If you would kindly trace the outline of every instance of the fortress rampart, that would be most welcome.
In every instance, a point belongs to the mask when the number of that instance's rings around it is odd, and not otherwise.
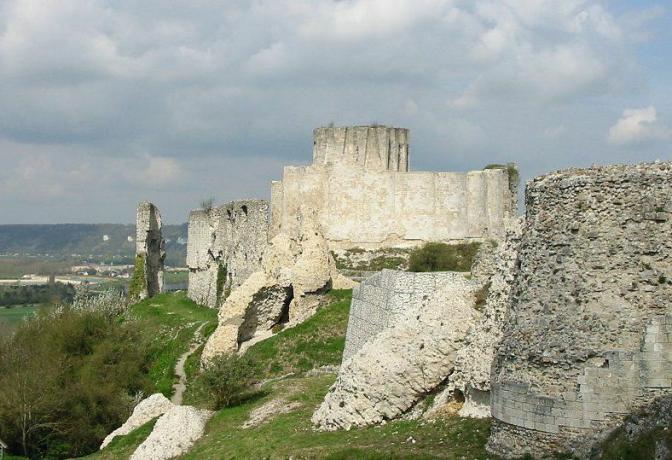
[[[493,427],[488,447],[491,452],[508,457],[519,457],[527,453],[539,458],[556,451],[571,450],[580,457],[586,457],[594,435],[619,423],[624,415],[635,411],[658,396],[672,393],[672,230],[672,163],[657,163],[632,166],[615,166],[568,170],[543,176],[530,182],[526,193],[527,215],[520,244],[519,267],[515,275],[509,319],[493,367],[492,398]]]
[[[187,253],[187,265],[189,269],[189,282],[188,295],[192,300],[211,307],[217,307],[222,296],[245,281],[252,273],[261,269],[261,258],[268,241],[269,206],[267,201],[259,200],[244,200],[231,202],[208,210],[195,210],[190,213],[189,222],[189,233]]]
[[[331,249],[398,247],[412,247],[427,241],[449,242],[470,239],[501,238],[504,233],[504,220],[515,215],[516,192],[506,169],[489,169],[464,173],[432,172],[408,172],[408,131],[400,128],[370,127],[349,128],[319,128],[315,130],[313,165],[305,167],[285,167],[282,181],[272,183],[271,214],[271,235],[281,232],[296,233],[299,224],[296,217],[304,206],[313,210]]]

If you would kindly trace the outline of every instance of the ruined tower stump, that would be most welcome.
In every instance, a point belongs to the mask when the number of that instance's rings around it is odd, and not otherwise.
[[[558,451],[569,451],[581,458],[586,457],[600,434],[620,423],[624,415],[650,403],[658,396],[672,394],[672,199],[672,163],[655,163],[632,166],[616,166],[573,169],[542,176],[528,183],[526,194],[527,214],[520,246],[519,265],[514,281],[510,317],[494,363],[491,407],[494,420],[487,450],[505,457],[520,457],[528,453],[537,459]]]
[[[142,299],[155,296],[163,291],[164,278],[165,242],[162,236],[162,225],[160,212],[156,206],[149,202],[140,202],[137,209],[136,228],[136,251],[135,270],[129,291],[130,298]]]

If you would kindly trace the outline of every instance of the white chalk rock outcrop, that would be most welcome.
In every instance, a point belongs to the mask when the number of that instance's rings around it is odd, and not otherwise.
[[[521,221],[512,219],[507,225],[506,239],[495,247],[492,259],[491,277],[478,280],[484,283],[488,290],[482,317],[469,331],[465,339],[465,346],[457,352],[453,371],[445,391],[451,395],[458,391],[464,396],[464,403],[458,414],[467,417],[487,418],[491,416],[490,405],[490,395],[491,369],[497,347],[502,337],[502,329],[508,317],[511,293],[521,231]],[[433,408],[429,410],[427,415],[431,416],[434,408],[441,403],[443,398],[437,397]]]
[[[314,295],[331,288],[333,278],[338,280],[339,285],[347,285],[346,281],[340,278],[326,241],[313,221],[308,218],[303,218],[301,228],[301,233],[293,237],[283,233],[276,235],[270,243],[264,253],[262,262],[263,270],[250,275],[247,280],[226,299],[219,312],[219,324],[216,330],[208,339],[202,355],[202,363],[206,363],[217,355],[239,351],[242,343],[265,333],[280,322],[287,322],[291,325],[296,324],[310,317],[319,304]]]
[[[157,393],[150,396],[139,403],[134,409],[132,414],[123,425],[115,430],[107,436],[101,444],[100,449],[104,448],[116,437],[126,435],[153,419],[165,413],[175,406],[161,393]]]
[[[213,413],[206,410],[202,410],[189,406],[174,406],[158,419],[152,432],[131,456],[129,460],[163,460],[173,458],[188,452],[193,445],[204,433],[206,424]]]
[[[205,362],[219,354],[236,352],[240,343],[253,337],[257,330],[268,330],[280,320],[283,310],[287,305],[291,296],[289,288],[283,287],[263,272],[255,272],[237,289],[231,293],[219,311],[219,323],[217,328],[207,341],[202,354],[202,361]]]
[[[426,300],[420,309],[406,312],[395,326],[380,333],[342,364],[337,380],[327,394],[323,403],[314,414],[312,420],[318,428],[327,430],[346,429],[374,424],[397,417],[413,407],[415,403],[438,385],[450,374],[456,354],[461,347],[468,330],[480,316],[475,309],[475,294],[480,284],[461,277],[437,291]]]

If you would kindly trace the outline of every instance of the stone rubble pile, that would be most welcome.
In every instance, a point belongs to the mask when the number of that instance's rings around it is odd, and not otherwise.
[[[367,342],[352,356],[343,362],[336,381],[311,419],[318,428],[327,430],[346,429],[374,424],[395,418],[412,408],[415,403],[442,382],[450,372],[457,352],[460,348],[468,330],[479,317],[474,307],[476,290],[480,287],[478,283],[461,276],[427,297],[417,308],[411,308],[398,318],[396,324],[384,330]]]
[[[257,334],[262,334],[270,330],[274,325],[283,323],[289,326],[297,324],[313,314],[318,305],[315,296],[325,292],[332,288],[352,288],[351,282],[338,273],[327,245],[314,221],[306,214],[302,220],[301,231],[297,236],[291,237],[282,233],[272,239],[262,257],[262,270],[254,273],[226,299],[219,312],[219,324],[216,330],[207,341],[202,356],[203,364],[217,355],[239,351],[242,343],[251,339]]]

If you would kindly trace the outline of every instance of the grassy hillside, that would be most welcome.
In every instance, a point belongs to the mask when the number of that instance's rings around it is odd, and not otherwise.
[[[188,349],[196,331],[202,323],[206,323],[203,332],[205,336],[210,335],[215,329],[217,322],[217,310],[197,305],[187,297],[183,291],[175,294],[163,294],[141,302],[131,307],[130,312],[140,323],[146,337],[151,338],[151,366],[149,372],[149,376],[157,391],[162,393],[168,397],[172,396],[172,386],[175,382],[174,368],[179,356]]]
[[[432,423],[421,421],[392,421],[381,427],[335,432],[314,432],[310,420],[314,409],[319,405],[335,378],[335,374],[328,371],[316,372],[311,369],[340,364],[351,297],[351,291],[332,291],[332,302],[303,324],[280,332],[271,338],[252,346],[246,354],[258,365],[257,378],[263,384],[240,405],[218,411],[208,425],[206,434],[183,459],[266,458],[318,458],[341,459],[351,458],[372,459],[395,458],[487,458],[484,447],[489,431],[489,421],[456,418]],[[134,307],[143,321],[151,321],[159,331],[164,325],[164,321],[174,324],[171,315],[164,312],[166,304],[173,305],[166,310],[186,315],[190,309],[195,308],[193,321],[204,320],[203,312],[178,296],[164,295]],[[97,459],[127,458],[149,433],[151,426],[143,426],[128,436],[118,439],[104,450],[89,457]],[[243,428],[251,412],[274,402],[282,407],[289,405],[294,409],[281,415],[274,409],[269,410],[269,417],[256,426]],[[196,395],[187,391],[185,404],[206,405]],[[198,355],[190,359],[191,375],[196,374]]]

